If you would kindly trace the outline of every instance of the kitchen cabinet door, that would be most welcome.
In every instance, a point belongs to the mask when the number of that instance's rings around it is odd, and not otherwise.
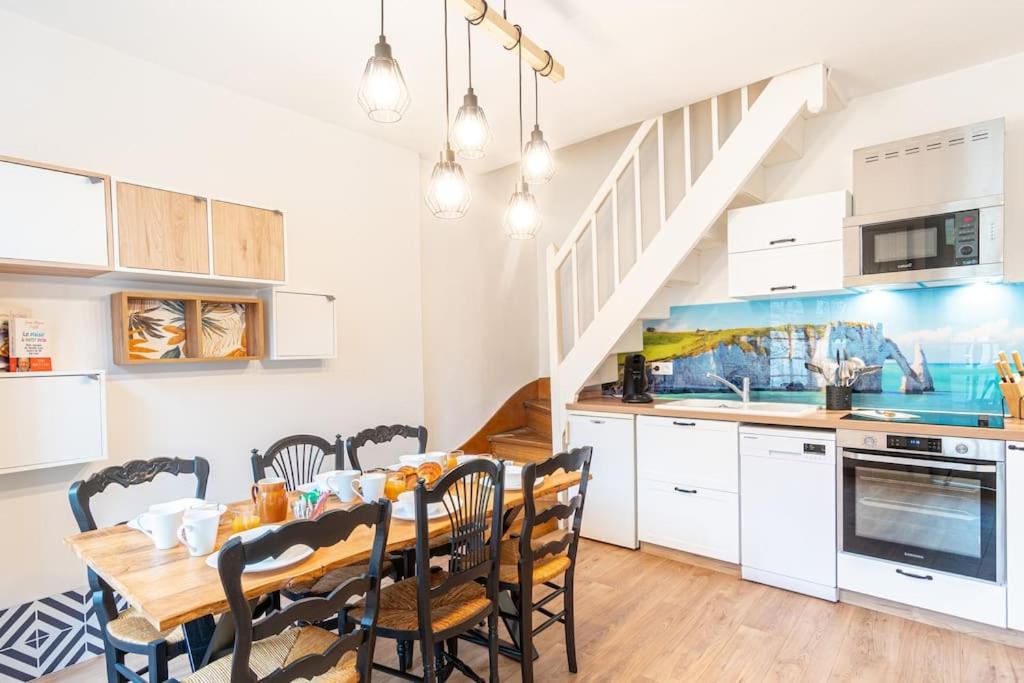
[[[833,241],[774,249],[728,254],[729,296],[735,298],[758,298],[776,296],[833,293],[843,291],[843,280],[842,241]]]
[[[637,494],[639,540],[661,546],[733,563],[739,563],[739,499],[737,494],[703,488],[683,482],[669,482],[648,480],[641,477],[638,481]]]
[[[244,278],[257,280],[283,282],[285,278],[285,254],[284,221],[282,212],[214,200],[212,204],[212,223],[214,274],[220,276]]]
[[[634,435],[634,417],[595,413],[569,413],[570,447],[592,446],[593,450],[591,469],[592,478],[589,482],[581,530],[584,537],[633,549],[637,548],[636,515],[636,481]]]
[[[736,493],[739,485],[738,422],[647,416],[638,416],[637,421],[637,455],[638,477],[662,482],[685,482],[690,485],[722,491]]]
[[[1006,462],[1006,555],[1007,620],[1009,628],[1024,631],[1024,442],[1007,443]]]
[[[270,297],[270,342],[272,359],[328,359],[336,357],[336,342],[335,297],[327,294],[295,291],[274,290]]]
[[[164,271],[188,274],[209,274],[209,253],[207,203],[205,198],[144,186],[117,182],[117,214],[119,265],[125,268]]]
[[[108,177],[67,169],[0,157],[0,270],[11,272],[93,275],[111,270],[109,191],[110,181]]]
[[[756,251],[842,240],[843,220],[851,213],[852,204],[850,192],[843,190],[782,201],[772,202],[730,210],[728,214],[728,250],[730,254],[749,251]]]

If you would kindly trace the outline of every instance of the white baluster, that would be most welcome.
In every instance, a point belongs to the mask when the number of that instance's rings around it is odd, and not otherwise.
[[[620,279],[619,240],[618,234],[619,230],[617,215],[618,217],[617,181],[612,186],[611,196],[612,202],[611,210],[612,214],[612,239],[613,261],[613,275],[612,292],[616,290]]]

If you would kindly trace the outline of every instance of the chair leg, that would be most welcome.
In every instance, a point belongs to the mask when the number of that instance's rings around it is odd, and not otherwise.
[[[124,665],[125,657],[125,653],[115,648],[110,642],[105,640],[104,645],[104,654],[106,673],[108,683],[126,683],[127,679],[117,670],[117,664]]]
[[[169,678],[168,671],[167,642],[162,640],[149,647],[148,658],[148,670],[147,675],[150,683],[162,683]]]
[[[407,651],[410,645],[407,641],[400,640],[396,640],[396,653],[398,662],[399,670],[404,673],[408,671],[410,667],[408,663],[408,655]]]
[[[498,683],[499,679],[499,634],[498,630],[499,612],[497,601],[495,601],[495,605],[488,617],[488,638],[489,660],[489,683]]]
[[[435,649],[432,643],[428,643],[426,638],[421,640],[421,653],[423,664],[423,679],[424,683],[437,683],[437,666]]]
[[[517,610],[519,614],[519,635],[521,658],[521,672],[523,683],[533,683],[533,654],[532,631],[533,615],[532,590],[528,591],[519,590],[517,594],[518,601]]]
[[[574,578],[571,572],[566,575],[565,582],[565,592],[563,593],[565,641],[568,663],[568,668],[571,673],[577,673],[577,664],[575,642],[574,609]]]

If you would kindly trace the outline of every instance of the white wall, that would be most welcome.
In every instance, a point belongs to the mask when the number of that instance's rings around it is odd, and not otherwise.
[[[243,498],[252,479],[247,453],[289,433],[308,432],[330,437],[385,422],[419,423],[424,419],[420,277],[420,166],[416,154],[183,76],[0,11],[0,93],[0,154],[56,163],[281,209],[289,226],[289,283],[338,295],[339,359],[329,362],[218,363],[187,367],[118,367],[112,364],[108,294],[126,288],[168,289],[168,284],[0,275],[0,310],[26,311],[48,320],[54,340],[54,364],[57,369],[102,368],[109,370],[109,464],[161,455],[204,456],[212,462],[209,498],[222,501]],[[67,504],[67,485],[98,468],[70,466],[51,470],[0,476],[0,518],[4,519],[5,562],[0,608],[85,584],[85,570],[60,541],[76,530]],[[457,333],[473,335],[478,326],[467,325]],[[171,495],[171,488],[162,483],[158,496]]]

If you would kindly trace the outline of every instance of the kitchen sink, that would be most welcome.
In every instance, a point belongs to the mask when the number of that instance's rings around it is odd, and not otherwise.
[[[817,406],[812,405],[775,402],[761,402],[753,401],[745,404],[738,400],[695,398],[689,398],[670,402],[656,404],[656,408],[667,409],[678,409],[696,411],[727,411],[751,415],[796,416],[801,416],[816,412]]]

